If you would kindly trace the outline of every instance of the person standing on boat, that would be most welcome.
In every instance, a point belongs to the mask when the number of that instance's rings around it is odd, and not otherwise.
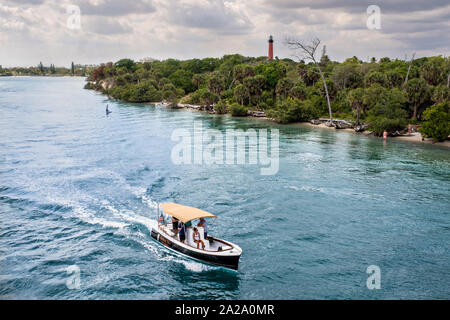
[[[185,233],[186,235],[185,225],[180,221],[178,224],[178,230],[179,238],[182,243],[184,243],[184,242],[186,238]]]
[[[175,234],[175,236],[178,232],[179,224],[179,220],[177,218],[173,217],[172,218],[172,230]]]
[[[199,249],[200,242],[202,246],[203,251],[205,249],[205,245],[203,241],[203,240],[200,239],[200,233],[199,233],[197,228],[195,226],[193,230],[194,230],[193,237],[194,243],[198,244],[197,245],[197,249]]]
[[[199,227],[203,227],[204,231],[204,239],[207,239],[208,228],[206,220],[204,218],[200,218],[200,220],[198,224],[196,225]]]

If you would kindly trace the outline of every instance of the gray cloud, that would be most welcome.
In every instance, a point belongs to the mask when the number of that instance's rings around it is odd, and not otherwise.
[[[4,0],[6,4],[15,5],[13,4],[26,5],[39,5],[44,3],[46,1],[44,0]]]
[[[80,7],[82,14],[88,15],[109,16],[121,16],[131,14],[146,14],[151,13],[156,11],[156,8],[151,0],[130,1],[116,0],[102,0],[97,2],[90,0],[76,0],[72,2]]]
[[[97,17],[93,18],[85,19],[87,20],[83,27],[85,27],[88,32],[90,32],[102,35],[111,35],[131,33],[133,31],[132,27],[121,23],[117,21],[113,18],[103,17]]]
[[[177,25],[188,27],[213,30],[218,33],[223,34],[236,34],[248,32],[253,26],[252,22],[245,13],[224,4],[224,0],[211,0],[206,3],[204,2],[172,2],[168,7],[167,17],[170,22]]]
[[[400,0],[382,0],[372,1],[350,0],[279,0],[275,1],[269,0],[262,1],[269,7],[293,9],[309,8],[314,9],[325,9],[329,10],[338,9],[353,13],[364,12],[369,5],[378,5],[381,9],[382,12],[398,13],[402,13],[414,11],[432,10],[438,8],[448,6],[448,0],[432,0],[422,1]]]

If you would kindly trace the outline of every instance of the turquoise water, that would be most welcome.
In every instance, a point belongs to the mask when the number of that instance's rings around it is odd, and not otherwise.
[[[317,299],[450,298],[450,153],[448,149],[405,142],[383,141],[377,138],[298,125],[280,126],[259,120],[215,116],[197,112],[115,102],[97,93],[83,89],[84,78],[30,78],[0,78],[0,294],[1,298],[62,299]],[[203,121],[203,127],[222,130],[277,127],[280,131],[280,168],[276,175],[262,176],[258,166],[174,165],[169,154],[176,143],[170,139],[175,128],[192,129],[194,120]],[[150,229],[155,223],[157,202],[173,201],[201,208],[217,214],[218,220],[210,225],[210,233],[239,244],[244,251],[238,273],[210,266],[173,255],[151,240]],[[368,290],[366,268],[375,264],[381,269],[381,290]],[[80,269],[80,287],[73,289],[67,287],[67,268],[74,265]],[[107,102],[113,112],[107,117],[104,110]]]

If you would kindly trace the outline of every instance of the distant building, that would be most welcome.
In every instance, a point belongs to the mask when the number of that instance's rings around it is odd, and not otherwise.
[[[141,59],[138,61],[142,63],[149,62],[153,62],[158,60],[150,57],[146,57]]]
[[[273,38],[271,34],[268,41],[269,45],[268,52],[268,60],[273,60],[273,41],[274,43]]]

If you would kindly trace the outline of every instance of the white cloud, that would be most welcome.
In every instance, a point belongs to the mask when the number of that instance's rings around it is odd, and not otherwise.
[[[37,0],[33,1],[3,0],[0,6],[0,65],[34,65],[41,61],[67,66],[73,60],[80,63],[97,63],[127,57],[138,59],[144,56],[163,58],[173,57],[181,59],[195,57],[218,56],[230,53],[258,56],[266,55],[268,34],[273,34],[275,38],[275,56],[288,57],[292,54],[281,42],[286,36],[306,37],[319,36],[327,46],[328,53],[332,59],[341,60],[354,55],[361,57],[403,56],[415,52],[419,55],[449,54],[450,6],[445,0],[430,0],[426,2],[417,0],[379,1],[382,15],[382,30],[370,30],[366,28],[366,3],[356,0],[347,1],[303,0],[280,0],[276,1],[260,0],[137,0],[133,1],[111,0]],[[80,5],[82,26],[81,30],[71,30],[66,27],[68,16],[66,9],[69,4]]]

